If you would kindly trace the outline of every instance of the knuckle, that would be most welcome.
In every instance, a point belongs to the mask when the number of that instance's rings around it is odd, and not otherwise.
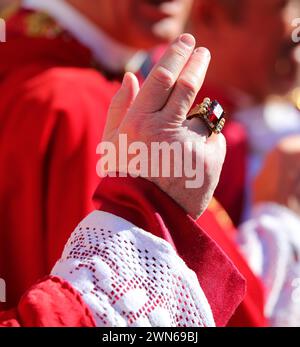
[[[151,75],[154,80],[158,83],[164,87],[168,89],[174,86],[175,82],[175,80],[174,76],[171,71],[162,66],[159,66]]]
[[[171,51],[172,55],[176,56],[182,59],[186,59],[187,57],[187,51],[188,50],[184,49],[177,44],[178,45],[174,45],[171,47]]]
[[[179,78],[177,82],[178,86],[182,89],[185,90],[183,91],[189,95],[192,95],[197,94],[198,90],[198,85],[195,79],[191,78]]]

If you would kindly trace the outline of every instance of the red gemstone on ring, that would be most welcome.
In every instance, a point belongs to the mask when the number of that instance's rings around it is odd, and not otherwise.
[[[207,119],[212,123],[215,125],[217,125],[221,119],[225,116],[225,113],[221,105],[215,100],[213,101],[212,101],[207,114]]]

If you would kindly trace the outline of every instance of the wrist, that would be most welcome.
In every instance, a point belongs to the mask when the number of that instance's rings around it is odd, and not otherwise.
[[[158,177],[154,178],[152,177],[148,177],[147,180],[153,183],[173,200],[194,219],[198,219],[207,207],[212,197],[208,194],[202,194],[198,189],[188,188],[185,187],[186,182],[184,178],[169,178]]]

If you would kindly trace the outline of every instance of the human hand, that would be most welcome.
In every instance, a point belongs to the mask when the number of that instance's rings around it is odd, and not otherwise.
[[[190,34],[183,34],[171,45],[140,88],[136,77],[130,73],[125,75],[122,86],[114,98],[109,109],[108,118],[103,140],[108,143],[112,143],[117,150],[118,159],[115,167],[115,171],[123,172],[124,170],[132,174],[139,174],[157,185],[187,211],[192,217],[197,218],[208,206],[218,182],[226,151],[225,139],[222,134],[208,137],[208,131],[203,121],[197,118],[187,121],[186,117],[203,83],[210,60],[210,52],[204,48],[195,49],[195,39]],[[163,160],[162,166],[181,171],[183,175],[178,177],[174,173],[166,177],[162,172],[157,173],[153,158],[145,155],[140,162],[146,161],[146,173],[133,173],[129,163],[134,156],[132,149],[137,142],[146,145],[139,150],[150,149],[153,143],[180,144],[185,151],[174,151],[174,156],[169,161]],[[192,179],[183,167],[184,163],[178,164],[183,157],[183,153],[187,153],[198,170],[192,173],[199,178],[200,184],[192,188],[186,183]],[[127,143],[119,146],[122,133],[127,135]],[[129,157],[121,166],[120,161],[125,154]],[[103,154],[104,150],[99,147],[96,153]]]

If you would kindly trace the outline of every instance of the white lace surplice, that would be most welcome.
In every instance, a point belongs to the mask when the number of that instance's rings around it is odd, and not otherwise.
[[[239,242],[241,250],[248,262],[254,273],[262,279],[266,290],[265,314],[269,321],[270,325],[278,327],[283,326],[287,327],[296,326],[300,327],[300,221],[299,217],[286,208],[282,206],[270,203],[265,203],[257,206],[254,210],[251,219],[239,228]]]
[[[95,211],[84,219],[71,236],[60,259],[52,270],[52,274],[66,279],[78,290],[93,313],[98,326],[180,326],[215,326],[211,309],[194,272],[188,268],[169,243],[137,227],[123,219],[108,213]]]

